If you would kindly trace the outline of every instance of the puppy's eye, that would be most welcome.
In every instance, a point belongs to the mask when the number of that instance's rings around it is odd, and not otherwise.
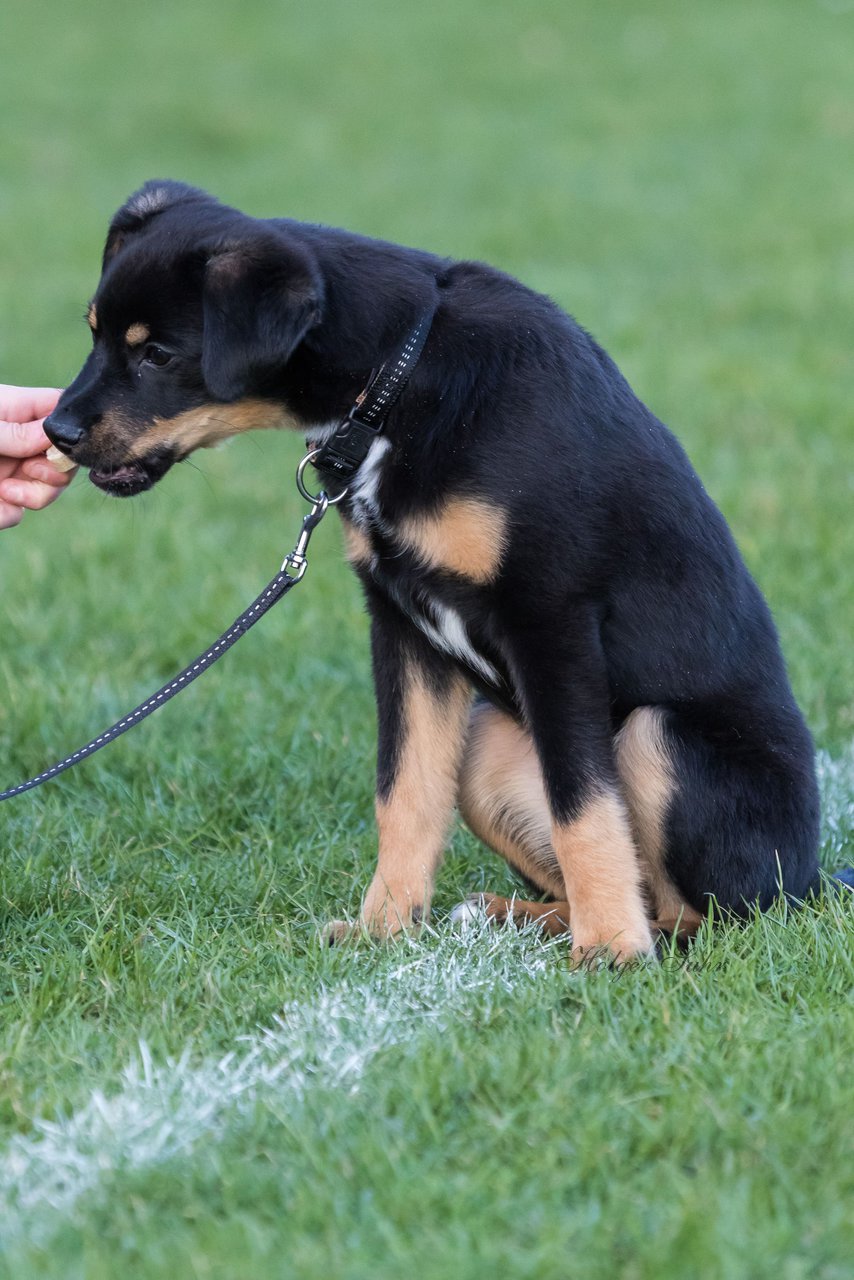
[[[161,347],[154,344],[150,344],[145,347],[143,354],[143,361],[158,368],[164,367],[170,363],[173,358],[172,354]]]

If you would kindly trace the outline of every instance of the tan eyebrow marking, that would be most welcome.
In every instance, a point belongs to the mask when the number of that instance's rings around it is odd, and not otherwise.
[[[145,324],[139,323],[135,323],[130,325],[126,332],[125,337],[126,343],[130,346],[136,346],[140,345],[148,340],[150,336],[150,330]]]
[[[87,321],[90,327],[93,332],[97,331],[97,313],[95,303],[92,301],[89,305],[87,313]]]

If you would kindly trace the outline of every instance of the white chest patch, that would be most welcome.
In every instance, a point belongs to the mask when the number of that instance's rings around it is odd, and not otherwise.
[[[357,479],[350,492],[350,500],[352,504],[352,515],[357,523],[363,523],[371,519],[379,519],[379,511],[377,497],[377,491],[382,472],[383,461],[391,446],[387,438],[380,436],[371,445],[367,455],[359,470]]]
[[[493,685],[499,685],[499,676],[493,665],[475,650],[469,638],[464,622],[456,611],[450,607],[432,600],[430,604],[435,617],[435,623],[416,610],[409,613],[412,620],[435,647],[458,659]]]

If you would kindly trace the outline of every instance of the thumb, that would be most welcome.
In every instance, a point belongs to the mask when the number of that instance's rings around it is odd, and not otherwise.
[[[0,421],[0,456],[24,458],[43,453],[51,443],[42,429],[40,420],[23,423]]]

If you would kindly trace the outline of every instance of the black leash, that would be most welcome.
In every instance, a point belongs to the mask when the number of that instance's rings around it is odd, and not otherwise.
[[[276,603],[301,580],[307,563],[303,554],[301,567],[293,564],[291,557],[297,554],[296,550],[286,560],[282,569],[250,606],[241,614],[227,631],[199,657],[156,693],[103,733],[78,750],[31,779],[0,793],[0,802],[21,794],[45,783],[113,741],[146,718],[195,680],[215,662]],[[301,539],[304,550],[307,537],[322,517],[329,502],[325,499],[322,511],[316,515],[314,509],[304,518]]]
[[[370,445],[383,429],[387,415],[408,380],[426,342],[434,312],[425,313],[400,347],[381,367],[346,418],[322,447],[311,451],[303,458],[297,471],[297,485],[301,494],[313,505],[303,520],[300,533],[293,551],[283,561],[280,571],[257,598],[205,652],[153,695],[103,733],[81,748],[32,778],[0,793],[0,803],[40,786],[107,745],[149,716],[195,680],[225,653],[301,580],[307,567],[306,551],[311,535],[330,507],[346,497],[346,488],[332,499],[323,489],[316,495],[308,491],[302,478],[309,462],[349,480],[367,455]]]

